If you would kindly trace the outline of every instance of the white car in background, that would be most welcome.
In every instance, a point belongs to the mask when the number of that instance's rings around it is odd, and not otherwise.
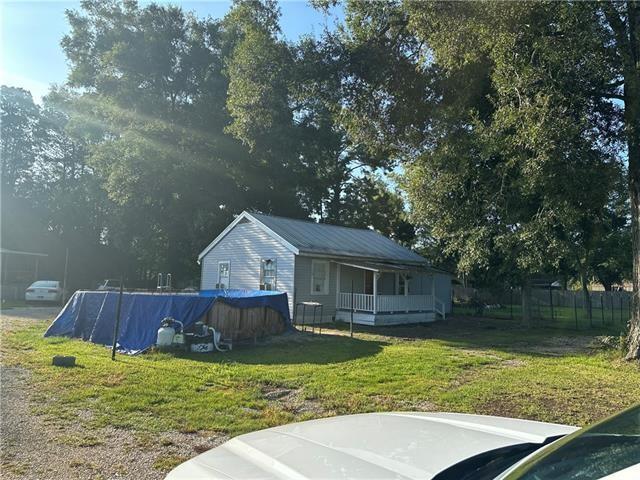
[[[580,429],[570,426],[507,418],[451,413],[376,413],[327,418],[272,428],[239,436],[178,466],[166,476],[166,480],[223,479],[397,479],[470,480],[640,480],[640,404],[591,427]]]
[[[59,303],[62,301],[63,291],[59,281],[45,280],[41,280],[33,283],[26,289],[25,296],[25,300],[27,303],[36,302],[50,302]]]

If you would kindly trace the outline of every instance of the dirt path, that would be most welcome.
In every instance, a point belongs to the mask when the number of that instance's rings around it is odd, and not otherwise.
[[[63,426],[51,421],[46,416],[34,414],[36,385],[26,369],[14,366],[6,367],[4,360],[0,366],[0,479],[138,479],[142,480],[161,479],[176,464],[221,443],[225,438],[171,432],[156,436],[111,428],[94,429],[86,426],[86,422],[68,422]],[[0,337],[12,330],[30,323],[49,321],[56,313],[57,309],[39,308],[16,308],[0,313]],[[86,417],[90,412],[79,412],[79,417]]]

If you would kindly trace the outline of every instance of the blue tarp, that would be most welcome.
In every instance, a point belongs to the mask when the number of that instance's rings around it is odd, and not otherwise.
[[[155,344],[157,332],[163,319],[169,316],[181,321],[185,328],[193,324],[210,310],[216,301],[221,301],[238,308],[269,307],[280,313],[290,326],[290,321],[287,294],[278,292],[243,290],[205,290],[197,294],[167,294],[123,293],[118,341],[119,350],[125,353],[134,354],[146,350]],[[47,330],[43,336],[67,336],[106,345],[113,344],[113,335],[119,292],[77,291],[71,298]]]

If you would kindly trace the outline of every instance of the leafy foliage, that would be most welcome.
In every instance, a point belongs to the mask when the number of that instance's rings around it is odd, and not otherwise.
[[[18,245],[26,235],[37,239],[42,250],[53,237],[61,249],[71,245],[70,232],[84,232],[77,241],[94,253],[111,248],[123,261],[104,264],[87,253],[86,261],[75,258],[87,271],[81,286],[107,276],[120,275],[125,265],[129,285],[149,285],[157,271],[171,271],[179,286],[197,282],[196,254],[243,209],[376,228],[388,233],[403,213],[403,205],[382,181],[375,184],[377,209],[370,208],[366,192],[373,187],[362,176],[387,163],[369,157],[363,147],[352,142],[340,118],[345,70],[341,46],[330,40],[303,39],[296,46],[281,39],[278,6],[272,1],[238,1],[223,20],[199,19],[175,6],[109,1],[84,0],[79,11],[67,11],[71,31],[60,42],[70,64],[67,86],[53,89],[44,108],[35,105],[27,92],[3,87],[3,179],[12,195],[3,206],[19,202],[21,208],[2,209],[6,225],[18,224],[27,212],[35,218],[30,231],[8,228],[2,244]]]

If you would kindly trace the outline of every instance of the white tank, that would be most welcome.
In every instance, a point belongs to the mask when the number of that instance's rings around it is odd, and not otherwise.
[[[169,347],[172,345],[175,334],[175,329],[170,326],[162,326],[157,333],[157,340],[156,345],[161,348],[164,347]]]

